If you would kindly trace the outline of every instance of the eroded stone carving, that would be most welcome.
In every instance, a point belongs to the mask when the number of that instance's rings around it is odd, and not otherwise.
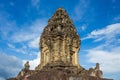
[[[29,70],[30,64],[29,66],[29,61],[27,61],[24,66],[26,70]]]
[[[99,67],[99,63],[96,63],[96,67],[94,69],[92,68],[89,69],[88,74],[89,76],[93,76],[96,77],[94,76],[101,78],[102,78],[103,73],[102,72]]]
[[[47,64],[57,62],[61,62],[61,61],[66,64],[66,63],[70,63],[68,64],[79,67],[80,66],[78,60],[78,53],[80,46],[80,39],[77,33],[72,21],[69,17],[65,10],[61,8],[59,8],[52,17],[53,18],[49,19],[48,24],[45,28],[41,36],[40,41],[41,58],[41,63],[36,69],[40,70],[41,68]]]
[[[30,68],[29,61],[27,61],[24,65],[24,67],[19,73],[16,79],[19,80],[27,80],[27,76],[28,78],[32,73],[32,71],[28,69]]]

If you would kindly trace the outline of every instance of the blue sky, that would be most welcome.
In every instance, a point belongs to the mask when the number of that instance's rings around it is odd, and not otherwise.
[[[47,24],[48,19],[51,18],[51,17],[57,8],[62,7],[66,10],[73,22],[82,41],[81,46],[81,48],[79,52],[79,59],[80,65],[88,69],[95,66],[95,63],[99,62],[102,70],[104,74],[103,76],[108,78],[112,78],[116,80],[120,80],[120,26],[120,0],[0,0],[0,80],[5,80],[6,78],[16,76],[19,70],[20,71],[21,70],[26,60],[30,60],[31,69],[34,69],[35,66],[38,65],[40,56],[39,45],[38,46],[40,36],[43,30],[43,29]]]

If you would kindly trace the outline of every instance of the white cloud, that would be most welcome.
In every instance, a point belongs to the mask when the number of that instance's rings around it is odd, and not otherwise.
[[[21,46],[23,47],[18,48],[14,45],[10,43],[6,44],[8,45],[8,48],[16,52],[22,53],[23,54],[27,54],[27,51],[28,49],[26,45]]]
[[[101,70],[102,68],[103,72],[108,73],[120,73],[120,64],[119,66],[120,62],[120,52],[119,54],[120,48],[120,40],[119,42],[120,38],[119,40],[120,30],[120,23],[115,23],[117,24],[113,24],[109,25],[102,29],[92,31],[88,36],[82,39],[83,40],[92,38],[94,41],[99,42],[97,41],[102,41],[101,44],[97,45],[97,46],[92,48],[89,50],[87,50],[87,58],[89,63],[95,63],[99,62],[101,66]]]
[[[26,27],[22,29],[17,32],[15,32],[12,36],[12,40],[15,42],[20,42],[33,40],[37,37],[41,35],[39,34],[43,31],[43,27],[44,28],[46,23],[45,19],[41,19],[40,21],[39,19],[35,21],[35,23],[34,21],[32,25],[28,25],[30,26],[26,28]]]
[[[8,44],[8,47],[17,52],[25,54],[29,53],[28,49],[38,49],[39,47],[39,39],[44,27],[45,27],[46,21],[46,19],[39,19],[35,21],[30,25],[24,27],[26,28],[23,28],[19,30],[17,30],[17,31],[12,34],[14,35],[11,35],[10,40],[11,43]],[[24,45],[18,48],[15,46],[16,45],[18,44],[20,45]],[[14,43],[14,46],[13,44]]]
[[[38,51],[37,56],[35,59],[31,60],[29,60],[30,67],[31,70],[34,70],[36,66],[38,66],[39,63],[40,65],[40,53]],[[23,60],[23,65],[27,62],[25,61],[29,61],[27,60]]]
[[[88,56],[88,62],[92,63],[96,63],[99,62],[101,66],[101,70],[102,68],[103,72],[110,73],[120,72],[120,68],[119,70],[120,66],[119,63],[120,65],[120,52],[119,54],[120,47],[116,47],[116,48],[111,49],[111,51],[104,50],[98,49],[94,49],[88,50],[87,58]]]
[[[72,18],[75,18],[75,20],[80,20],[85,16],[83,16],[86,12],[89,7],[88,8],[89,2],[86,0],[79,0],[79,1],[74,10],[75,12],[75,16]]]
[[[9,43],[7,44],[9,48],[14,49],[15,47],[15,46]]]
[[[16,30],[16,26],[15,28],[16,24],[15,21],[8,20],[10,19],[8,18],[12,17],[8,14],[4,12],[1,12],[0,10],[0,34],[1,38],[8,39],[9,36],[10,38],[10,33],[11,33]]]
[[[99,30],[95,30],[93,31],[89,34],[88,35],[87,37],[81,39],[84,40],[92,38],[96,40],[93,41],[99,41],[104,40],[108,42],[116,41],[117,40],[118,42],[118,39],[116,39],[116,35],[120,35],[120,23],[115,23],[117,24],[112,24],[107,26],[107,27],[104,28]]]
[[[36,38],[29,42],[28,46],[32,48],[38,48],[39,47],[39,43],[40,37],[39,37],[37,38]]]
[[[6,80],[7,78],[16,77],[19,71],[24,68],[23,65],[23,63],[24,65],[26,61],[29,61],[27,60],[21,60],[14,56],[12,56],[2,53],[0,53],[0,60],[1,58],[0,63],[0,80]],[[30,69],[33,70],[34,70],[37,65],[40,64],[40,54],[38,51],[37,56],[35,59],[31,60],[29,60],[30,65]]]
[[[17,27],[15,22],[13,21],[9,21],[9,19],[0,14],[0,21],[3,21],[1,22],[0,22],[1,26],[0,24],[0,29],[1,39],[6,40],[7,44],[6,42],[7,46],[6,47],[9,52],[9,49],[16,51],[17,54],[20,53],[31,55],[32,53],[32,56],[34,52],[30,50],[33,48],[37,48],[39,40],[38,39],[40,36],[42,31],[46,24],[46,19],[38,19],[34,21],[32,22],[34,23],[29,24],[27,23],[23,25],[21,25],[21,29],[18,27]],[[24,61],[18,59],[17,57],[8,55],[6,55],[10,53],[4,54],[0,52],[0,80],[6,80],[6,79],[11,77],[15,77],[18,73],[23,67],[23,65]],[[36,59],[30,60],[30,61],[31,68],[29,69],[34,69],[34,67],[36,67],[40,62],[40,56],[38,55]],[[29,48],[30,47],[32,48]]]
[[[6,80],[6,79],[11,77],[15,77],[21,69],[22,67],[22,60],[18,59],[17,57],[8,55],[1,52],[0,53],[0,60],[1,58],[0,63],[0,80],[4,79],[3,80],[5,79]]]
[[[86,28],[86,27],[85,25],[81,27],[81,28],[83,32]]]
[[[0,80],[7,80],[5,78],[1,77],[0,76]]]
[[[14,39],[14,42],[18,42],[27,41],[33,39],[33,37],[36,37],[37,35],[33,33],[34,34],[30,34],[29,32],[21,32],[17,34],[14,34],[12,38]]]

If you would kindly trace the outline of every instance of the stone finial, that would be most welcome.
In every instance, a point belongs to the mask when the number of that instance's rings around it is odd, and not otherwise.
[[[103,73],[100,69],[99,63],[96,63],[95,72],[96,70],[96,76],[102,78]]]
[[[29,70],[30,67],[29,62],[28,60],[24,65],[24,69],[27,70]]]
[[[88,72],[90,72],[88,74],[89,76],[93,76],[97,77],[102,78],[103,73],[102,72],[100,69],[99,63],[96,63],[96,67],[94,68],[90,68]]]
[[[96,63],[95,71],[96,70],[100,70],[99,63]]]

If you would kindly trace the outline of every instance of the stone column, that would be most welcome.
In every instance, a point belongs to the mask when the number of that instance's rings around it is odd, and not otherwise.
[[[46,56],[44,52],[44,66],[46,63]]]
[[[70,44],[71,44],[70,39],[68,36],[66,40],[67,41],[66,45],[67,43],[66,47],[67,57],[67,62],[70,63],[71,63],[71,59],[70,50],[71,49]]]
[[[46,65],[48,62],[48,55],[46,50]]]
[[[69,45],[67,43],[66,47],[65,51],[66,49],[67,58],[66,56],[67,62],[71,63],[70,62],[70,56]]]
[[[49,37],[48,43],[47,47],[48,45],[48,52],[46,53],[49,53],[48,56],[49,54],[48,58],[49,56],[49,61],[47,62],[53,62],[52,56],[53,54],[53,47],[52,43],[53,45],[53,40],[50,38]]]
[[[41,65],[43,62],[43,56],[42,51],[40,55],[41,55],[40,62]]]
[[[66,51],[65,44],[65,39],[63,39],[62,44],[62,54],[61,52],[62,56],[62,61],[66,63],[66,54],[65,49]]]
[[[60,35],[58,38],[58,60],[61,60],[61,57],[62,53],[61,55],[62,51],[62,43]]]
[[[78,60],[78,53],[75,52],[75,64],[78,65],[79,65]]]
[[[58,59],[59,54],[58,56],[59,52],[59,45],[58,38],[56,38],[53,45],[53,50],[51,51],[55,54],[53,55],[54,57],[54,61],[57,61]]]
[[[41,61],[42,59],[41,64],[43,67],[44,63],[44,54],[42,52],[42,54]]]
[[[72,56],[72,64],[75,65],[75,52]]]

